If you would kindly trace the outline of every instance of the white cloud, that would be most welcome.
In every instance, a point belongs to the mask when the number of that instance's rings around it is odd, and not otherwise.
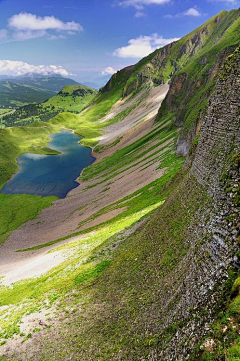
[[[20,13],[15,15],[8,19],[8,30],[4,29],[0,30],[0,39],[4,39],[8,38],[8,40],[22,41],[41,37],[46,36],[48,40],[64,39],[67,37],[64,35],[73,35],[78,32],[83,31],[83,27],[80,24],[73,21],[69,22],[64,22],[57,18],[53,16],[48,16],[42,17],[29,13]]]
[[[168,44],[177,40],[179,40],[179,38],[172,38],[166,39],[156,33],[149,36],[141,36],[135,39],[130,39],[127,46],[116,49],[113,53],[113,55],[118,57],[125,58],[140,58],[144,57],[148,55],[158,48],[162,47]]]
[[[18,13],[20,14],[13,15],[8,21],[10,27],[18,30],[35,31],[51,30],[70,31],[82,31],[83,27],[79,23],[73,22],[75,21],[65,23],[59,19],[52,16],[48,16],[42,17],[29,13]]]
[[[116,70],[113,69],[115,68],[108,66],[110,67],[106,67],[101,73],[103,75],[113,75],[115,72],[116,74]]]
[[[169,14],[164,17],[167,18],[176,18],[186,16],[191,16],[198,17],[204,15],[200,13],[196,8],[196,7],[194,8],[190,8],[185,11],[184,12],[173,15]]]
[[[3,29],[1,29],[0,32],[0,39],[6,39],[8,37],[8,33],[7,30]]]
[[[21,61],[1,60],[0,61],[0,75],[4,75],[17,76],[24,75],[28,73],[34,73],[44,75],[54,74],[58,74],[63,76],[67,76],[71,75],[68,71],[61,66],[51,65],[45,66],[47,65],[34,65],[26,63]]]
[[[146,16],[144,12],[138,11],[135,13],[135,17],[138,18],[140,18]]]
[[[190,8],[184,12],[183,11],[183,15],[190,16],[194,16],[196,17],[201,16],[201,13],[195,8]]]
[[[132,6],[139,10],[140,10],[144,8],[144,6],[151,5],[161,5],[169,2],[172,0],[120,0],[122,1],[118,1],[118,5],[121,6],[125,7]]]

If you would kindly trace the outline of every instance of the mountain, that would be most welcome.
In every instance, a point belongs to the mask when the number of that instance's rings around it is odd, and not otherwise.
[[[56,75],[47,77],[36,74],[30,74],[16,78],[4,79],[0,80],[0,108],[15,108],[24,105],[32,103],[39,103],[44,101],[58,93],[64,86],[69,85],[77,85],[77,82],[71,79],[65,78],[61,76]]]
[[[130,69],[130,73],[121,94],[126,96],[139,89],[143,83],[149,81],[155,85],[162,84],[167,81],[171,83],[171,88],[163,105],[160,110],[159,116],[166,116],[174,113],[174,124],[182,128],[178,142],[178,153],[184,155],[188,153],[191,143],[197,134],[197,125],[204,116],[207,103],[215,84],[216,76],[223,60],[232,50],[231,46],[235,46],[239,41],[239,34],[238,30],[239,18],[239,10],[233,10],[229,12],[223,11],[208,21],[193,32],[174,43],[168,45],[161,49],[154,52]],[[116,81],[121,81],[119,73],[114,75],[102,90],[103,91],[111,89],[115,85]]]
[[[20,107],[14,111],[12,111],[0,114],[1,123],[5,126],[20,126],[32,123],[36,121],[43,121],[45,122],[52,118],[58,114],[66,111],[76,113],[80,112],[83,109],[91,102],[98,93],[98,91],[87,87],[82,85],[66,85],[58,94],[50,98],[43,103],[35,104],[30,104]]]
[[[98,93],[98,91],[89,87],[81,85],[67,85],[55,96],[47,100],[42,106],[46,107],[50,106],[61,109],[62,111],[66,111],[79,112],[89,104]]]
[[[240,203],[239,144],[240,50],[239,43],[240,9],[228,12],[223,11],[183,38],[156,51],[136,64],[118,71],[94,97],[89,106],[79,113],[61,112],[46,122],[35,122],[23,127],[10,127],[0,130],[0,182],[3,186],[17,170],[17,158],[22,153],[52,154],[47,145],[50,135],[62,129],[69,129],[82,136],[81,144],[92,148],[96,161],[84,170],[79,179],[80,185],[62,199],[24,195],[0,195],[0,235],[1,247],[0,270],[1,281],[0,316],[0,338],[3,361],[52,360],[127,360],[178,361],[182,360],[215,361],[240,359],[239,334],[240,313],[239,308],[239,211]],[[64,97],[72,97],[77,89],[65,87],[56,100],[58,105]]]
[[[79,85],[77,82],[71,79],[63,77],[63,76],[55,74],[52,74],[48,76],[43,76],[40,74],[30,73],[23,76],[14,79],[18,80],[18,84],[23,84],[32,86],[38,88],[55,92],[56,93],[60,91],[64,86],[69,85]]]

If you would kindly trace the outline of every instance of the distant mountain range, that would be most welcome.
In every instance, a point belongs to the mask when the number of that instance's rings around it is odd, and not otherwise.
[[[63,77],[59,75],[53,74],[47,76],[31,73],[22,76],[16,77],[11,77],[1,76],[0,81],[0,108],[14,108],[25,105],[33,103],[40,103],[45,101],[51,97],[57,94],[64,86],[69,85],[78,85],[78,83],[71,79]]]
[[[52,97],[45,101],[41,103],[33,104],[29,104],[22,106],[15,110],[4,109],[0,109],[0,126],[20,126],[30,124],[36,121],[48,121],[54,117],[58,114],[62,112],[67,112],[78,113],[88,105],[95,97],[98,93],[98,91],[94,89],[81,85],[66,85],[56,94]],[[54,80],[55,78],[51,79]]]

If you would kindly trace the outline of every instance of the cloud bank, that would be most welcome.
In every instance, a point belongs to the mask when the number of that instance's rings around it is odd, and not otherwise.
[[[156,33],[153,34],[149,36],[141,36],[135,39],[130,39],[127,46],[116,49],[113,53],[113,55],[118,57],[125,58],[140,58],[144,57],[148,55],[158,48],[162,47],[172,42],[179,40],[179,38],[172,38],[166,39]]]
[[[19,41],[43,37],[47,37],[47,39],[52,40],[62,39],[66,38],[66,35],[73,35],[84,30],[80,24],[73,21],[65,22],[53,16],[49,16],[41,17],[34,14],[22,12],[14,15],[8,19],[8,30],[4,29],[0,30],[0,39],[11,39]]]
[[[74,22],[75,21],[65,23],[59,19],[52,16],[48,16],[42,17],[29,13],[20,13],[12,16],[8,21],[9,27],[19,30],[31,30],[29,31],[38,30],[36,31],[43,30],[48,30],[73,31],[82,31],[83,27],[78,23]]]
[[[61,66],[51,65],[45,66],[47,65],[34,65],[26,63],[21,61],[1,60],[0,61],[0,75],[19,76],[24,75],[29,73],[33,73],[41,75],[47,75],[56,74],[64,76],[68,76],[71,75],[68,71]]]

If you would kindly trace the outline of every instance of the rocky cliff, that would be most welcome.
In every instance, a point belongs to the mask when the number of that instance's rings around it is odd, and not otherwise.
[[[189,234],[186,240],[190,245],[190,250],[187,256],[183,261],[188,263],[188,270],[185,274],[184,281],[179,286],[181,290],[177,291],[180,299],[174,312],[174,318],[186,322],[184,327],[180,328],[169,344],[166,350],[160,353],[163,360],[184,360],[189,359],[192,347],[200,340],[203,335],[208,334],[211,329],[210,325],[219,309],[224,309],[229,290],[230,274],[239,270],[239,261],[238,257],[239,245],[238,241],[240,224],[239,217],[239,193],[240,175],[239,171],[240,119],[239,105],[240,89],[240,50],[238,47],[235,52],[227,58],[218,77],[214,93],[209,102],[194,160],[190,172],[190,178],[199,185],[203,185],[202,191],[207,192],[208,202],[201,206],[196,216],[199,223],[189,227]],[[212,338],[212,355],[216,350],[216,360],[223,360],[225,356],[217,353],[216,349],[220,346]],[[201,350],[206,349],[206,343],[202,343]]]

